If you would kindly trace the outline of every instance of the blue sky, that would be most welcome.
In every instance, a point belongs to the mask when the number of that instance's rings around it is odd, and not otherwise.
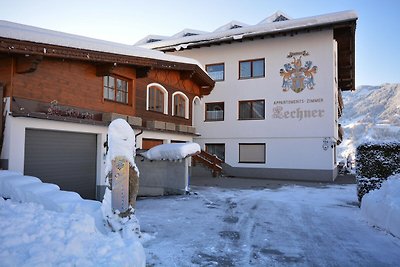
[[[309,0],[305,1],[291,0],[280,1],[276,0],[154,0],[147,1],[123,0],[70,0],[66,1],[46,0],[35,1],[29,0],[0,0],[0,19],[55,30],[123,43],[132,44],[149,34],[172,35],[186,28],[211,31],[232,20],[236,20],[249,24],[255,24],[279,9],[294,18],[299,18],[346,10],[355,10],[359,17],[356,33],[356,85],[379,85],[383,83],[400,82],[400,72],[397,68],[400,58],[398,49],[400,45],[400,24],[398,20],[400,9],[400,0],[394,0]]]

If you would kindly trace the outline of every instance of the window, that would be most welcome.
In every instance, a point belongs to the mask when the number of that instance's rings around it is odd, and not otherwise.
[[[265,119],[265,101],[263,100],[251,100],[249,101],[239,101],[239,120],[261,120]]]
[[[103,85],[104,99],[105,99],[122,103],[127,104],[128,104],[128,81],[115,77],[111,76],[104,76],[103,79]]]
[[[240,143],[239,146],[239,163],[266,163],[266,144],[264,143]]]
[[[207,152],[210,154],[215,155],[220,159],[223,161],[225,161],[225,144],[205,144],[206,153]]]
[[[180,92],[175,92],[172,96],[172,101],[173,101],[172,105],[173,107],[173,111],[172,115],[175,116],[182,117],[188,119],[189,117],[189,100],[187,96],[184,93]]]
[[[224,79],[224,63],[220,63],[218,64],[214,64],[206,65],[206,70],[210,77],[215,81],[223,81]]]
[[[206,103],[205,106],[206,111],[205,116],[205,121],[223,121],[224,119],[224,102],[216,102],[214,103]]]
[[[162,86],[158,84],[154,83],[147,85],[147,110],[155,111],[161,113],[168,114],[168,91]]]
[[[239,64],[239,79],[245,79],[252,78],[265,77],[265,60],[263,59],[257,59],[255,60],[240,61]]]

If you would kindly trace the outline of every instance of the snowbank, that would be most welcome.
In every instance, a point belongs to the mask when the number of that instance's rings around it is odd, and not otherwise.
[[[173,143],[169,144],[165,144],[156,146],[145,152],[141,153],[141,155],[150,160],[178,160],[183,159],[189,156],[199,153],[201,150],[200,146],[196,143]]]
[[[396,174],[388,178],[388,180],[384,181],[380,189],[371,191],[363,197],[362,202],[361,209],[362,213],[367,219],[369,223],[378,227],[384,229],[389,232],[398,237],[400,237],[400,174]]]
[[[0,266],[7,266],[145,266],[145,256],[141,244],[137,242],[129,243],[125,242],[117,232],[105,235],[98,232],[92,217],[81,213],[74,213],[58,212],[47,210],[42,206],[35,203],[18,203],[11,200],[4,200],[0,196],[0,243]]]
[[[132,221],[129,229],[136,229],[138,231],[123,233],[122,239],[119,233],[108,232],[104,225],[103,215],[100,202],[96,201],[83,199],[76,192],[63,191],[56,185],[41,182],[37,177],[25,176],[16,172],[8,171],[0,171],[0,230],[0,266],[56,266],[60,265],[83,266],[91,266],[108,265],[115,266],[145,266],[145,255],[143,247],[137,238],[139,229],[137,220]],[[2,197],[11,199],[6,201]]]
[[[105,171],[107,175],[111,171],[112,167],[112,160],[119,156],[127,159],[132,167],[135,168],[136,172],[139,173],[134,160],[135,152],[135,135],[133,130],[129,124],[125,120],[121,119],[116,119],[109,124],[108,131],[108,143],[109,149],[107,154]]]
[[[9,198],[15,201],[28,202],[33,202],[42,205],[46,209],[58,212],[79,213],[84,213],[89,215],[94,218],[96,225],[100,231],[104,232],[103,217],[100,207],[101,207],[101,203],[97,201],[82,199],[80,195],[75,192],[63,191],[56,185],[52,184],[44,183],[38,178],[30,176],[25,176],[16,172],[8,171],[0,171],[0,197]]]

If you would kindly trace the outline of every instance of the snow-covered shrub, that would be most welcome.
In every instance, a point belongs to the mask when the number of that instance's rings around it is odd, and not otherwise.
[[[400,143],[385,143],[381,144],[369,143],[362,144],[356,148],[356,163],[357,189],[358,199],[360,203],[363,196],[370,191],[381,187],[382,182],[386,180],[390,176],[397,173],[400,173]]]

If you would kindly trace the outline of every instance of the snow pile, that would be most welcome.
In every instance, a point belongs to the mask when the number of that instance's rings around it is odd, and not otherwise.
[[[112,210],[111,196],[112,192],[107,187],[106,189],[104,197],[101,208],[104,218],[106,218],[109,229],[113,232],[119,232],[124,241],[128,243],[132,243],[140,241],[142,243],[153,237],[147,234],[141,233],[140,229],[140,225],[138,220],[135,216],[135,210],[130,206],[129,214],[125,217],[119,217],[120,212],[117,209],[114,213]],[[143,250],[143,246],[139,249]]]
[[[396,236],[400,238],[400,174],[397,174],[390,177],[385,181],[382,184],[380,189],[371,191],[363,197],[362,202],[361,209],[362,213],[367,219],[369,223],[379,227],[386,230]]]
[[[136,165],[134,159],[136,149],[135,148],[135,135],[133,130],[129,124],[125,120],[121,119],[116,119],[109,124],[108,131],[108,145],[109,149],[107,154],[105,171],[107,175],[111,171],[112,167],[112,160],[118,157],[123,157],[128,160],[131,166],[139,173]]]
[[[0,243],[0,266],[145,266],[145,256],[140,243],[125,242],[118,233],[111,233],[107,235],[98,232],[92,217],[81,213],[59,212],[47,210],[42,206],[35,203],[17,203],[11,200],[4,200],[0,196]]]
[[[103,218],[100,207],[101,207],[101,203],[97,201],[83,199],[77,192],[63,191],[55,184],[44,183],[38,178],[30,176],[25,176],[16,172],[6,171],[0,171],[0,197],[9,198],[15,201],[28,202],[33,202],[41,205],[46,209],[58,212],[76,213],[87,214],[93,218],[99,231],[105,232],[103,221]]]
[[[145,152],[141,153],[141,155],[150,160],[171,160],[169,161],[180,160],[186,158],[186,157],[200,153],[201,149],[197,143],[172,143],[170,144],[164,144],[156,146]]]
[[[344,104],[343,114],[340,121],[344,130],[344,139],[342,144],[338,148],[338,156],[344,159],[349,155],[353,156],[358,145],[366,143],[399,142],[400,130],[400,84],[384,84],[380,86],[360,86],[353,92],[342,92]]]

